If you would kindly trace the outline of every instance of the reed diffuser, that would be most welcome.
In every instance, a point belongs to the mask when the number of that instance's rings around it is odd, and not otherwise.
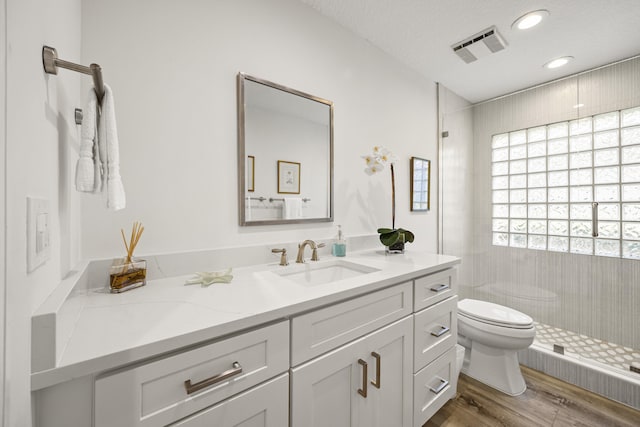
[[[130,238],[128,243],[123,229],[120,230],[127,254],[125,258],[115,259],[110,269],[110,288],[112,293],[119,293],[139,287],[146,284],[146,261],[141,259],[137,259],[133,257],[134,251],[144,230],[142,224],[138,222],[134,222],[132,229]]]

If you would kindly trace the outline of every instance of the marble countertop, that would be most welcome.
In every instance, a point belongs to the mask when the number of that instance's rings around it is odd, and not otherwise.
[[[340,259],[369,267],[376,270],[365,274],[324,284],[310,285],[299,284],[275,273],[306,267],[294,263],[285,267],[272,263],[234,269],[232,282],[208,285],[184,285],[189,275],[149,280],[146,286],[120,294],[112,294],[106,289],[95,289],[71,295],[66,302],[80,307],[70,335],[54,368],[31,373],[32,390],[36,390],[86,375],[95,374],[217,338],[281,319],[285,319],[306,311],[380,289],[456,265],[461,260],[452,256],[416,252],[387,256],[379,249],[350,254]],[[309,262],[311,268],[334,262],[339,258],[325,257],[319,262]]]

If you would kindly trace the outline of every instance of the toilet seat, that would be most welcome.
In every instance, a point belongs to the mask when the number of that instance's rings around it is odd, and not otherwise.
[[[465,299],[458,302],[458,315],[483,323],[500,327],[516,329],[529,329],[534,327],[533,320],[531,317],[514,309],[489,302],[471,299]]]

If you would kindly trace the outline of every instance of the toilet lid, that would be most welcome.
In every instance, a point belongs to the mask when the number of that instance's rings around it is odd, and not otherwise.
[[[516,310],[500,305],[484,301],[469,299],[465,299],[458,302],[458,312],[461,314],[479,321],[496,325],[515,328],[527,328],[533,326],[533,319],[529,316]]]

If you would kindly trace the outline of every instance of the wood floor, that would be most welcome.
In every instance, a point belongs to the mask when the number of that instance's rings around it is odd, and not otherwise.
[[[629,407],[607,399],[529,368],[521,367],[527,386],[527,391],[521,396],[511,397],[497,391],[465,375],[460,375],[457,395],[427,422],[423,427],[490,427],[501,426],[516,427],[523,426],[570,427],[587,426],[591,427],[618,426],[640,427],[640,412]]]

